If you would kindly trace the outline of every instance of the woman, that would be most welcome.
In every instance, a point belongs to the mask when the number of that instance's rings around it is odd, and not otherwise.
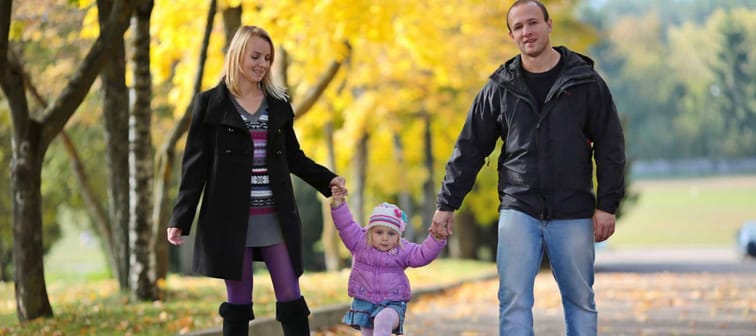
[[[223,318],[223,335],[247,335],[249,323],[254,317],[252,306],[252,260],[263,260],[270,271],[276,297],[276,318],[281,324],[285,335],[309,335],[308,307],[300,292],[298,280],[303,271],[301,223],[294,197],[290,173],[297,175],[327,197],[331,195],[331,186],[345,187],[345,180],[307,157],[301,149],[293,129],[293,111],[283,88],[274,84],[269,71],[275,55],[273,43],[267,32],[256,26],[243,26],[236,32],[227,51],[222,82],[213,88],[196,96],[183,161],[182,177],[172,218],[167,231],[168,241],[176,246],[183,243],[182,235],[189,234],[198,204],[202,200],[198,219],[193,268],[197,273],[225,280],[228,300],[220,305],[219,312]]]

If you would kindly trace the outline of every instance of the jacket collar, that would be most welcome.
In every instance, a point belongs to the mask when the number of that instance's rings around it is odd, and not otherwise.
[[[233,105],[231,94],[223,81],[221,81],[217,86],[210,91],[210,95],[204,120],[207,123],[224,125],[239,129],[246,129],[246,126]]]
[[[577,78],[591,74],[593,70],[594,61],[588,57],[570,50],[562,45],[554,48],[561,54],[564,59],[561,73],[554,86],[557,86],[573,78]],[[489,78],[499,84],[510,88],[522,94],[529,91],[523,79],[521,61],[522,63],[521,55],[517,55],[500,66]]]
[[[210,91],[210,95],[204,119],[206,123],[218,124],[244,130],[246,130],[246,126],[236,110],[231,100],[232,96],[225,83],[222,80],[217,86]],[[268,129],[272,130],[280,128],[283,123],[289,118],[293,118],[293,113],[290,106],[286,101],[280,100],[270,96],[265,96],[268,103],[269,114]]]

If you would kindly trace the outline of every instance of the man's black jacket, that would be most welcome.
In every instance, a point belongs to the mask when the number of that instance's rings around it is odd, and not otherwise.
[[[605,82],[594,69],[592,59],[561,47],[556,47],[563,59],[562,69],[546,98],[543,108],[540,112],[522,76],[521,59],[519,55],[499,67],[479,93],[475,99],[446,168],[446,173],[438,198],[438,208],[442,210],[454,210],[459,208],[465,195],[469,192],[486,157],[491,154],[499,137],[503,140],[498,166],[499,177],[498,191],[502,209],[515,209],[541,219],[561,219],[590,218],[596,208],[611,213],[615,213],[624,194],[624,175],[625,153],[623,132],[611,94]],[[593,158],[596,163],[598,188],[594,193],[593,174]]]

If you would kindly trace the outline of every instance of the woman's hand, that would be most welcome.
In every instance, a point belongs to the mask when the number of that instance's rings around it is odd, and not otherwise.
[[[329,187],[334,188],[332,187],[336,186],[344,190],[345,194],[347,190],[345,185],[346,183],[345,178],[344,178],[340,176],[335,176],[330,182]]]
[[[335,208],[339,206],[345,202],[345,197],[347,196],[348,192],[345,186],[345,178],[338,176],[331,180],[330,186],[332,195],[331,207]]]
[[[343,194],[342,196],[344,197],[348,195],[348,191],[345,185],[346,183],[346,179],[340,176],[335,176],[330,182],[329,187],[331,188],[332,194],[335,189],[333,188],[338,188],[341,193]]]
[[[182,230],[178,228],[174,227],[169,227],[167,230],[167,240],[172,244],[177,246],[183,244]]]

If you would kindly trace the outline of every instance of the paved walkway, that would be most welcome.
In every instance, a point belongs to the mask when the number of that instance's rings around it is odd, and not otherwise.
[[[744,261],[732,251],[724,249],[644,249],[618,251],[602,250],[597,253],[595,288],[599,312],[599,335],[721,335],[756,336],[756,260]],[[457,335],[462,336],[497,335],[498,305],[496,298],[498,280],[487,280],[462,285],[436,294],[424,295],[410,304],[405,325],[406,335]],[[558,290],[550,273],[545,272],[538,275],[535,287],[534,328],[537,335],[564,335],[563,317]],[[317,335],[359,335],[346,327],[334,327],[312,334]]]

